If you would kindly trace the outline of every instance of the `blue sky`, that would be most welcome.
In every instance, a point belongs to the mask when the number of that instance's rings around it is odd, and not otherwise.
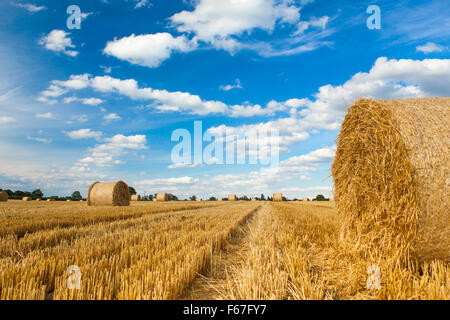
[[[181,1],[143,0],[103,0],[77,1],[11,0],[0,2],[0,189],[29,190],[40,188],[48,195],[68,195],[78,189],[84,194],[92,181],[122,179],[142,193],[171,192],[184,198],[194,194],[204,198],[225,196],[229,193],[252,196],[282,192],[290,198],[310,197],[320,194],[330,196],[332,185],[329,168],[334,156],[336,138],[347,107],[361,96],[376,98],[397,98],[427,96],[450,96],[450,10],[446,1],[213,0]],[[172,131],[182,128],[193,133],[194,121],[202,121],[204,130],[216,131],[225,128],[239,132],[246,129],[272,128],[280,131],[280,170],[275,174],[261,175],[261,165],[173,165],[170,153],[177,142],[171,141]],[[66,23],[68,5],[78,5],[82,13],[81,29],[69,30]],[[365,21],[371,16],[366,11],[371,4],[381,9],[381,30],[370,30]]]

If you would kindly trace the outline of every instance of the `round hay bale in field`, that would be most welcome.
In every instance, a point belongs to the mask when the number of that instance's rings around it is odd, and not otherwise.
[[[100,182],[96,182],[91,185],[88,191],[87,202],[87,206],[129,206],[130,202],[131,196],[129,192],[128,186],[125,182],[121,181],[115,182],[108,182],[104,183]]]
[[[218,201],[223,201],[223,198],[219,198]]]
[[[252,198],[251,201],[254,202],[258,200],[256,198]]]
[[[39,198],[35,200],[38,202],[40,202],[42,200]]]
[[[0,202],[7,202],[8,200],[8,196],[7,192],[3,191],[0,191]]]
[[[228,201],[237,201],[237,196],[235,195],[229,195],[228,197]]]
[[[57,200],[53,199],[48,199],[45,201],[49,202],[53,202]]]
[[[25,201],[31,201],[32,200],[31,197],[23,197],[22,200]]]
[[[131,195],[131,201],[140,201],[141,200],[141,196],[139,195]]]
[[[427,260],[437,258],[450,262],[450,179],[450,98],[425,98],[423,99],[379,100],[362,99],[351,106],[342,125],[342,129],[337,140],[337,150],[332,170],[337,208],[344,221],[341,239],[348,239],[370,254],[370,249],[376,247],[382,256],[397,253],[399,257],[407,258],[412,254],[421,260]]]
[[[278,201],[283,201],[283,198],[282,193],[274,193],[273,196],[273,201],[280,202]]]
[[[159,193],[161,194],[157,194],[156,199],[157,202],[165,202],[169,201],[168,193]]]
[[[305,197],[301,200],[304,202],[308,202],[311,200],[309,198]]]

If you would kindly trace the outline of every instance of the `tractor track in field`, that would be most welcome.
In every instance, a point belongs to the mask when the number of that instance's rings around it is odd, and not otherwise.
[[[227,299],[227,295],[230,271],[234,269],[241,264],[245,255],[247,242],[251,226],[255,224],[259,211],[267,204],[265,203],[253,210],[236,230],[232,232],[231,237],[225,247],[218,251],[213,253],[210,266],[207,270],[200,272],[196,278],[180,297],[179,300],[222,300]]]

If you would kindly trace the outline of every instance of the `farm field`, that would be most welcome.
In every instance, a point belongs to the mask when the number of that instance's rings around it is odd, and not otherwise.
[[[49,203],[10,201],[0,204],[0,299],[320,299],[448,299],[450,295],[449,264],[438,260],[425,263],[415,263],[413,259],[407,266],[395,261],[395,255],[376,262],[381,271],[381,287],[376,290],[367,288],[367,268],[375,262],[362,256],[360,252],[340,241],[341,224],[333,203],[271,202],[173,202],[164,203],[135,202],[129,207],[88,207],[83,202],[53,202]],[[67,268],[72,265],[80,266],[81,274],[80,289],[71,290],[67,288]]]

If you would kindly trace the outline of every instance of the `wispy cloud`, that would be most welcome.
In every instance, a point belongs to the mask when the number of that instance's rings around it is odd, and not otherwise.
[[[29,12],[31,13],[35,13],[40,11],[48,9],[44,6],[37,6],[33,4],[27,3],[18,3],[12,2],[12,5],[25,9]]]
[[[219,88],[220,90],[225,91],[229,91],[233,89],[239,89],[243,88],[239,79],[236,79],[234,83],[234,84],[225,85],[221,85]]]
[[[35,141],[40,143],[49,144],[52,142],[52,139],[43,138],[27,136],[27,139],[30,140]]]
[[[0,116],[0,125],[4,125],[14,123],[17,121],[14,118],[5,116]]]
[[[38,114],[35,115],[36,118],[49,119],[56,119],[56,117],[53,113],[49,112],[48,113]]]
[[[418,46],[416,47],[416,51],[423,52],[424,54],[428,54],[436,52],[443,52],[445,48],[432,42],[429,42],[424,45]]]

